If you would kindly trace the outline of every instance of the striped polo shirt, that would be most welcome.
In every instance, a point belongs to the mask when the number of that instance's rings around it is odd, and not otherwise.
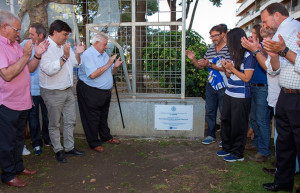
[[[237,98],[249,98],[250,96],[250,84],[249,82],[247,83],[243,81],[239,78],[233,73],[230,76],[225,93],[226,94],[232,97]],[[255,68],[256,59],[255,58],[250,51],[245,51],[243,62],[240,67],[240,72],[244,72],[246,70],[254,70]]]
[[[213,59],[213,58],[217,58],[218,57],[228,60],[230,59],[230,53],[229,53],[227,45],[225,45],[217,54],[216,47],[213,43],[208,49],[206,53],[205,54],[205,58],[206,56],[211,63]]]

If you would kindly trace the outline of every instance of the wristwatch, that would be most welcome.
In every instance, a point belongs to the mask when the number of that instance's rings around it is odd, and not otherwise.
[[[258,49],[253,52],[254,57],[256,57],[257,53],[261,51]]]
[[[61,60],[65,63],[67,61],[63,56],[59,59]]]
[[[281,57],[285,57],[287,53],[289,50],[289,49],[287,46],[285,49],[278,52],[278,53]]]

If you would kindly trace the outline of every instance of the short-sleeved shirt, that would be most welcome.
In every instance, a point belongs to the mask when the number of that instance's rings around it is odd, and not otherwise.
[[[88,85],[99,89],[103,89],[107,90],[112,88],[113,84],[112,70],[113,66],[113,65],[108,69],[100,76],[94,79],[89,78],[91,77],[89,76],[99,68],[107,64],[109,57],[107,53],[105,51],[102,55],[93,47],[95,46],[92,46],[86,50],[81,56],[81,64],[79,69],[78,72],[79,79]]]
[[[216,51],[216,47],[215,45],[211,45],[208,49],[206,53],[205,52],[205,57],[208,58],[209,61],[212,62],[213,58],[217,58],[219,57],[223,59],[229,60],[230,58],[230,53],[229,53],[227,45],[226,45],[218,52]]]
[[[212,87],[216,90],[218,90],[226,87],[227,83],[227,78],[224,72],[218,71],[212,68],[208,68],[209,74],[208,79],[208,83],[210,83]],[[227,45],[225,45],[218,53],[214,44],[210,46],[205,54],[205,56],[210,62],[215,64],[219,67],[217,63],[217,61],[219,61],[222,59],[229,60],[230,58],[230,53],[229,53]]]
[[[234,74],[232,73],[230,76],[225,93],[226,94],[232,97],[237,98],[249,98],[250,96],[250,84],[249,82],[247,83],[243,81]],[[245,51],[243,62],[240,67],[240,71],[243,72],[246,70],[254,70],[255,68],[256,59],[254,57],[251,52],[247,51]]]
[[[257,84],[257,83],[268,84],[267,80],[267,76],[266,71],[262,68],[258,62],[259,61],[256,61],[254,73],[253,71],[253,75],[251,79],[250,83]]]
[[[40,96],[40,92],[39,79],[39,65],[33,73],[30,73],[31,85],[31,95],[34,96]],[[35,49],[33,45],[32,54],[30,60],[32,60],[34,56],[35,52]],[[28,39],[27,39],[27,40],[25,40],[20,44],[23,48],[25,44],[28,40]]]
[[[30,92],[30,79],[29,70],[27,64],[26,64],[22,71],[15,77],[11,81],[7,82],[2,78],[0,76],[0,105],[3,105],[13,110],[21,111],[26,110],[32,108],[32,100]],[[23,50],[21,46],[16,42],[12,43],[6,38],[0,35],[0,69],[2,69],[10,66],[17,62],[21,58],[23,54]]]

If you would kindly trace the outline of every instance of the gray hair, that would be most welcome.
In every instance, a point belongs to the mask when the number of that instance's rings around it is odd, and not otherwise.
[[[8,11],[2,10],[0,10],[0,25],[4,23],[8,23],[9,24],[13,22],[14,20],[18,20],[20,23],[20,21],[19,17],[15,15]]]
[[[92,44],[95,44],[98,40],[98,42],[102,42],[103,38],[104,39],[108,40],[108,37],[104,34],[98,34],[94,36],[92,40]]]

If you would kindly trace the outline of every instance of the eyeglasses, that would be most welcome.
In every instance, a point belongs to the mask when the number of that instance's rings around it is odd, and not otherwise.
[[[216,35],[212,35],[211,34],[210,39],[220,36],[222,34],[214,34]]]
[[[21,32],[21,29],[18,29],[14,27],[9,24],[6,24],[17,32],[17,33]]]

